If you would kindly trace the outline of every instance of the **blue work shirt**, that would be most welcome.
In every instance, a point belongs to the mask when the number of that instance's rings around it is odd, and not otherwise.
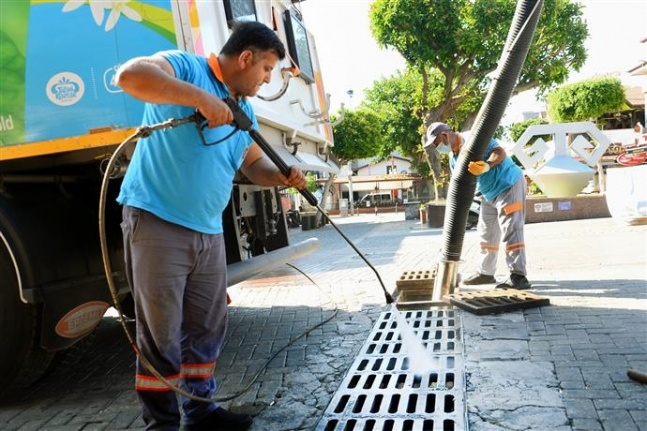
[[[476,177],[477,179],[477,187],[476,191],[481,193],[488,202],[492,202],[498,196],[516,183],[523,174],[522,170],[514,162],[510,157],[506,157],[501,163],[487,172]],[[498,142],[493,138],[488,145],[484,154],[483,159],[485,161],[489,158],[494,148],[499,147]],[[453,173],[459,155],[453,154],[449,158],[450,169]]]
[[[165,220],[202,233],[213,234],[223,233],[222,213],[230,198],[235,174],[241,166],[252,140],[247,131],[236,131],[230,136],[234,128],[228,125],[202,130],[207,143],[220,142],[209,146],[203,144],[195,124],[189,123],[175,128],[154,132],[148,137],[139,140],[121,187],[117,202],[146,210]],[[170,62],[178,79],[191,83],[220,98],[227,98],[230,94],[227,86],[215,77],[205,58],[177,50],[163,52],[163,56]],[[147,103],[144,111],[143,124],[151,125],[173,118],[177,119],[189,116],[195,112],[194,108],[185,106]],[[254,128],[259,127],[251,105],[247,100],[241,100],[239,104],[247,115],[252,119]]]

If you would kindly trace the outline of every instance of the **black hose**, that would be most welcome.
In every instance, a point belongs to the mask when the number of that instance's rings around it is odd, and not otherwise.
[[[235,121],[233,121],[237,128],[248,132],[251,137],[268,157],[276,166],[282,174],[288,177],[291,169],[287,164],[258,131],[254,129],[252,121],[233,98],[229,97],[223,100],[229,107],[232,112]],[[385,297],[386,304],[390,304],[394,302],[393,296],[389,293],[378,271],[355,245],[331,219],[325,211],[321,208],[317,199],[308,189],[299,189],[300,194],[305,198],[308,203],[315,207],[318,211],[339,234],[375,274]]]
[[[217,398],[209,398],[197,396],[189,393],[167,380],[150,362],[146,356],[138,349],[134,338],[126,325],[126,320],[122,311],[114,278],[110,258],[105,223],[107,193],[111,174],[115,169],[117,161],[127,146],[141,137],[148,137],[155,131],[175,127],[189,123],[195,123],[204,145],[208,145],[201,133],[201,125],[204,121],[203,116],[196,112],[190,116],[178,119],[172,119],[150,126],[141,126],[130,136],[118,146],[106,164],[103,174],[99,200],[99,232],[102,260],[109,290],[123,330],[137,358],[146,369],[175,393],[196,401],[209,403],[213,401],[221,402],[233,399],[248,391],[261,374],[275,357],[297,340],[336,317],[337,309],[328,317],[290,341],[284,346],[273,354],[247,385],[240,391],[234,394]],[[251,121],[233,99],[226,99],[237,119],[236,126],[243,130],[247,130],[254,139],[286,177],[290,172],[290,168],[274,151],[259,133],[253,129]],[[299,190],[309,203],[313,204],[322,213],[338,232],[368,265],[376,274],[384,292],[387,303],[392,303],[394,299],[387,290],[379,274],[375,268],[344,233],[334,224],[319,205],[317,200],[312,193],[306,190]],[[288,264],[301,273],[318,286],[311,278],[295,266]]]
[[[450,181],[444,223],[444,239],[442,254],[445,261],[459,261],[461,253],[469,209],[472,202],[476,186],[476,177],[467,171],[469,162],[481,160],[506,108],[515,86],[529,49],[543,4],[543,0],[519,0],[513,20],[499,64],[499,71],[492,84],[475,121],[470,140],[466,142],[459,156],[455,170]]]
[[[208,398],[197,396],[187,392],[169,381],[155,368],[149,360],[139,349],[136,344],[135,338],[127,327],[126,320],[122,310],[117,287],[113,276],[112,265],[110,260],[108,243],[105,222],[107,195],[111,175],[119,158],[127,146],[141,138],[149,136],[154,131],[169,128],[173,128],[186,123],[195,123],[200,134],[201,117],[197,113],[190,116],[178,119],[172,119],[150,126],[142,126],[138,129],[118,146],[106,164],[103,174],[99,200],[99,216],[98,220],[100,243],[103,264],[109,291],[121,325],[127,339],[137,358],[150,373],[162,382],[171,390],[178,394],[195,401],[210,403],[214,401],[219,402],[228,401],[240,396],[249,390],[269,364],[277,355],[298,340],[334,318],[337,314],[337,309],[328,317],[291,340],[285,345],[272,354],[247,385],[241,390],[234,394],[221,397]],[[317,283],[300,269],[293,265],[288,263],[288,265],[300,272],[314,284],[321,289]]]

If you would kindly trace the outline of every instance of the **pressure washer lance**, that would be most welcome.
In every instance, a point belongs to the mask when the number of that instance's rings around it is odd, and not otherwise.
[[[299,190],[306,200],[319,211],[374,272],[384,292],[387,304],[391,304],[390,310],[394,315],[405,348],[408,352],[410,369],[414,374],[414,379],[420,380],[423,375],[433,371],[431,363],[427,359],[427,354],[425,348],[415,334],[404,317],[396,307],[393,297],[389,294],[378,272],[375,268],[329,217],[320,206],[317,199],[309,190]],[[228,98],[224,100],[232,111],[235,125],[239,128],[248,132],[252,138],[275,164],[284,175],[289,176],[290,168],[285,162],[274,150],[261,134],[252,127],[252,122],[234,99]]]
[[[414,374],[414,378],[418,381],[425,375],[433,371],[431,363],[427,359],[427,354],[425,348],[407,322],[405,318],[396,307],[394,300],[387,290],[378,272],[375,268],[352,242],[329,217],[320,206],[316,197],[308,189],[298,190],[308,202],[318,210],[373,271],[379,281],[385,296],[387,304],[391,304],[390,310],[394,315],[405,348],[408,352],[410,369]],[[225,98],[225,102],[229,107],[233,114],[235,126],[240,129],[248,132],[252,138],[286,177],[290,175],[290,168],[258,131],[253,128],[252,121],[242,110],[236,101],[231,98]]]
[[[277,166],[281,173],[287,177],[290,175],[290,168],[258,131],[253,128],[253,124],[251,120],[232,97],[224,99],[224,101],[232,111],[234,119],[234,124],[239,130],[247,131],[252,138],[260,147],[273,163]],[[385,295],[386,303],[390,304],[394,302],[393,298],[386,288],[377,270],[345,234],[339,228],[330,218],[320,206],[316,197],[307,189],[298,190],[309,204],[316,208],[358,255],[371,269],[375,274]]]
[[[187,398],[202,402],[221,401],[227,401],[234,398],[234,396],[213,399],[196,396],[185,391],[173,384],[160,374],[145,356],[140,352],[132,335],[126,325],[126,320],[120,305],[117,288],[114,281],[112,267],[109,256],[107,237],[105,227],[105,211],[108,187],[113,172],[119,158],[126,147],[140,138],[150,136],[154,131],[177,127],[184,124],[194,123],[204,144],[204,138],[202,134],[205,119],[197,110],[194,114],[178,119],[171,119],[152,125],[141,126],[118,146],[108,161],[104,168],[99,201],[99,233],[103,264],[107,282],[114,306],[118,313],[120,322],[128,340],[138,359],[149,372],[175,392]],[[289,176],[290,168],[276,153],[259,132],[253,129],[252,122],[233,99],[229,98],[224,101],[231,108],[234,118],[235,126],[239,129],[247,131],[254,140],[275,164],[284,175]],[[306,200],[318,210],[375,273],[384,292],[387,304],[394,303],[393,299],[386,289],[378,272],[352,242],[336,225],[320,207],[315,196],[307,190],[299,190]]]

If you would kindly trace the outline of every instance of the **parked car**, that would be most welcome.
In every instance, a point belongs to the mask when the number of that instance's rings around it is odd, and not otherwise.
[[[358,208],[361,207],[388,206],[391,206],[396,204],[401,204],[401,201],[398,199],[393,197],[390,192],[378,192],[374,193],[370,193],[365,195],[353,204]]]

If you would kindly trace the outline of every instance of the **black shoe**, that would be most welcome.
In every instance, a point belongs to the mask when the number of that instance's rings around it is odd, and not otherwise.
[[[491,275],[487,275],[478,273],[476,273],[461,282],[463,283],[461,284],[468,285],[492,284],[497,282],[495,277]]]
[[[246,414],[239,414],[230,412],[221,407],[219,407],[197,423],[186,425],[185,429],[191,431],[243,431],[248,429],[251,425],[253,421],[252,417]]]
[[[497,285],[496,288],[512,288],[520,290],[525,290],[531,288],[531,284],[524,275],[512,273],[509,279],[502,283]]]

